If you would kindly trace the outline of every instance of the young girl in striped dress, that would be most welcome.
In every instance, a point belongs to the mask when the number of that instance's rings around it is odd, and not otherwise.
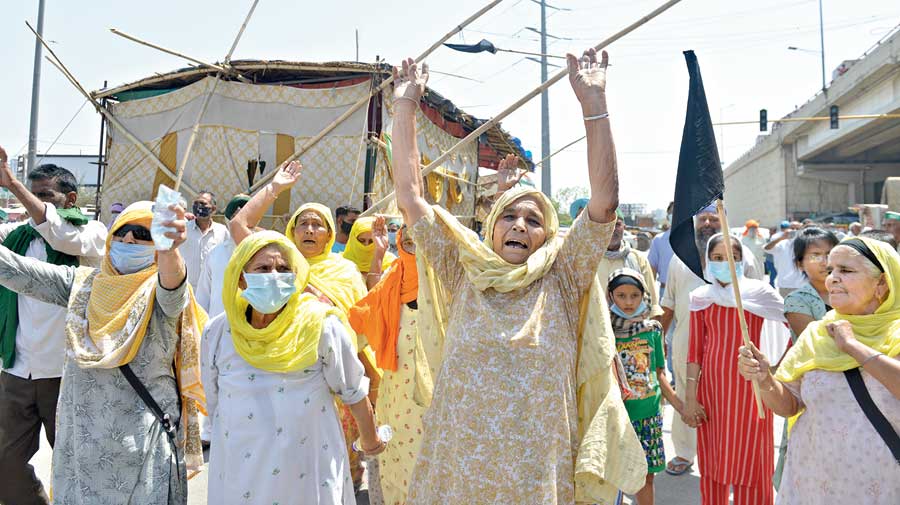
[[[705,277],[710,284],[691,291],[690,337],[684,421],[697,428],[701,495],[703,505],[728,505],[729,491],[733,487],[734,505],[771,505],[775,499],[771,480],[774,468],[773,414],[766,409],[764,418],[759,417],[751,384],[740,377],[735,358],[742,343],[742,336],[723,236],[719,233],[710,239],[706,253]],[[732,244],[742,302],[751,340],[758,348],[764,319],[785,322],[782,297],[766,283],[743,277],[740,242],[733,239]]]

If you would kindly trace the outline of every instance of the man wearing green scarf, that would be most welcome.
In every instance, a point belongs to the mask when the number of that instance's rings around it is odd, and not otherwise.
[[[38,449],[41,426],[45,430],[48,441],[52,446],[55,438],[56,408],[65,353],[65,327],[66,309],[52,305],[0,288],[0,442],[0,503],[15,504],[45,504],[49,501],[42,485],[28,462]],[[0,186],[11,191],[32,218],[25,221],[0,225],[0,243],[16,253],[55,264],[98,266],[104,251],[107,231],[105,226],[84,216],[76,205],[77,195],[77,182],[73,174],[64,168],[48,164],[39,166],[28,172],[29,189],[15,177],[8,164],[6,152],[0,146]]]

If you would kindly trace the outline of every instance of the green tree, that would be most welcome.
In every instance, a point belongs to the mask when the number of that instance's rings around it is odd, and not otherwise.
[[[557,190],[551,199],[557,210],[561,226],[570,226],[573,220],[568,211],[571,204],[576,200],[580,198],[588,197],[588,189],[583,186],[573,186],[571,187],[565,187]]]

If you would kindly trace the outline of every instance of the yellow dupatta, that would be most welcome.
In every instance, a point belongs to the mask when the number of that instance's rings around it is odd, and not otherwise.
[[[272,231],[262,231],[249,236],[237,246],[225,271],[223,289],[223,302],[231,330],[234,346],[239,355],[251,365],[262,370],[277,373],[295,372],[312,366],[317,360],[318,345],[326,316],[335,315],[345,321],[342,311],[319,302],[315,295],[304,291],[308,282],[310,270],[309,265],[292,242],[280,233]],[[295,281],[296,290],[282,310],[266,328],[256,329],[247,320],[246,314],[249,302],[241,296],[242,290],[239,286],[239,280],[245,266],[258,251],[271,244],[276,244],[286,256],[296,276]]]
[[[366,287],[355,264],[345,259],[339,254],[331,252],[335,239],[335,227],[330,209],[322,204],[314,203],[307,203],[298,208],[289,221],[284,234],[293,242],[295,241],[294,232],[298,216],[307,211],[314,211],[324,220],[330,233],[330,237],[322,253],[313,257],[305,258],[309,265],[310,273],[309,283],[328,297],[345,315],[353,305],[367,294]]]
[[[130,363],[142,345],[154,307],[158,269],[156,263],[141,271],[125,275],[118,273],[110,262],[108,254],[114,233],[125,224],[137,224],[149,229],[152,218],[152,202],[142,200],[131,205],[124,210],[110,229],[106,244],[106,253],[99,270],[83,267],[76,269],[69,305],[66,327],[67,345],[79,367],[112,369]],[[189,479],[199,472],[203,464],[202,448],[199,436],[198,412],[206,414],[206,400],[200,378],[200,337],[208,316],[196,302],[192,288],[187,285],[189,300],[176,325],[178,336],[174,367],[182,408],[178,443],[183,449]]]
[[[375,246],[374,242],[368,245],[363,245],[358,239],[359,235],[368,232],[372,232],[375,219],[374,217],[360,217],[354,223],[349,236],[343,256],[346,259],[354,263],[360,272],[364,274],[369,272],[375,251]],[[386,252],[382,262],[382,267],[383,271],[387,269],[396,258],[392,253]]]
[[[881,352],[890,357],[896,357],[900,352],[900,255],[887,243],[859,237],[845,240],[860,240],[871,250],[883,267],[889,289],[888,297],[871,315],[845,315],[831,309],[821,320],[810,323],[783,359],[775,375],[776,379],[782,382],[792,382],[801,378],[805,373],[815,369],[836,372],[841,372],[859,367],[859,363],[849,355],[839,350],[827,330],[827,324],[840,320],[848,321],[852,326],[857,340],[876,351]]]
[[[605,298],[595,275],[594,282],[587,296],[583,298],[579,329],[579,347],[576,366],[576,394],[580,443],[575,462],[576,501],[581,502],[612,502],[620,489],[633,494],[643,487],[647,470],[645,453],[632,427],[616,381],[613,360],[615,345]],[[527,286],[544,276],[552,267],[563,241],[558,235],[558,219],[555,209],[549,199],[534,188],[518,187],[506,192],[496,201],[485,222],[485,240],[481,241],[475,233],[461,225],[452,214],[438,206],[432,207],[435,218],[449,229],[459,245],[459,258],[468,279],[479,290],[494,289],[500,292],[510,292]],[[447,317],[445,308],[451,297],[429,267],[420,247],[417,256],[419,271],[419,332],[425,336],[416,348],[416,399],[426,406],[430,403],[436,371],[440,368]],[[521,265],[513,265],[500,258],[491,248],[493,227],[503,210],[517,200],[530,195],[540,202],[545,214],[547,241]],[[537,345],[537,334],[515,335],[511,341],[516,345]]]

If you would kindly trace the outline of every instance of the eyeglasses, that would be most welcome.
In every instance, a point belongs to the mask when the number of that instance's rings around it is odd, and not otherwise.
[[[148,241],[152,241],[152,237],[150,232],[145,226],[130,224],[126,224],[119,228],[113,235],[116,237],[124,238],[129,232],[132,233],[133,238],[137,240]]]
[[[805,255],[803,259],[814,262],[826,262],[828,255],[823,253],[813,253],[811,254]]]

